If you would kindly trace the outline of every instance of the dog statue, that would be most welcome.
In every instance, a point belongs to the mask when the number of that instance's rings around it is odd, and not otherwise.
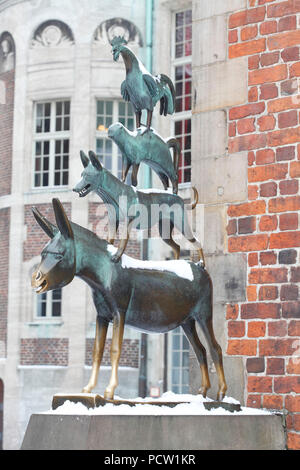
[[[121,220],[127,224],[126,234],[121,240],[117,251],[112,258],[113,261],[118,262],[125,250],[130,236],[130,232],[133,228],[145,230],[149,229],[158,223],[160,236],[173,250],[175,259],[179,259],[180,253],[180,246],[173,240],[172,233],[175,228],[198,250],[200,261],[205,266],[203,251],[200,241],[196,239],[189,225],[183,199],[177,195],[161,190],[138,190],[131,186],[124,184],[109,171],[103,167],[94,152],[89,151],[89,159],[81,150],[80,155],[84,169],[81,180],[73,189],[80,197],[84,197],[92,191],[96,192],[102,199],[108,208],[110,231],[113,235],[109,241],[113,243]],[[198,201],[198,192],[194,187],[195,201],[192,205],[193,210]]]

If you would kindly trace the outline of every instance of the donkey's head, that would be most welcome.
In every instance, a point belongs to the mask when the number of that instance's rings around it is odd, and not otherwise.
[[[58,199],[53,199],[52,201],[57,227],[50,222],[39,212],[37,208],[32,209],[35,219],[41,227],[51,239],[42,251],[41,255],[42,259],[40,264],[32,276],[32,287],[35,288],[37,293],[41,293],[65,286],[73,280],[76,268],[75,249],[73,230],[61,203]]]
[[[84,170],[81,175],[82,179],[73,189],[73,191],[79,194],[79,197],[84,197],[92,191],[96,191],[97,187],[102,184],[101,183],[102,170],[103,170],[102,166],[97,156],[94,152],[90,151],[88,159],[87,155],[81,150],[80,155]]]

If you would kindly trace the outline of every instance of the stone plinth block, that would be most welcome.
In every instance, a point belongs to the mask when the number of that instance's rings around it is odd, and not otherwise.
[[[21,449],[26,450],[170,450],[276,450],[285,449],[285,438],[282,417],[274,414],[254,414],[248,415],[237,413],[216,415],[209,414],[196,416],[180,415],[112,415],[88,414],[69,415],[65,414],[33,414],[30,419]]]

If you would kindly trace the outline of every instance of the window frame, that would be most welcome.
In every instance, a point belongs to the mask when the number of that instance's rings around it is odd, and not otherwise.
[[[63,296],[63,292],[62,288],[59,288],[60,292],[60,301],[59,299],[60,307],[60,315],[53,315],[53,304],[58,302],[53,299],[53,294],[54,290],[49,291],[45,292],[46,296],[46,315],[44,316],[40,315],[39,317],[38,313],[38,307],[40,298],[43,294],[37,296],[35,300],[35,314],[34,316],[36,321],[48,321],[46,320],[56,321],[60,319],[62,319],[63,313],[62,314]],[[59,289],[54,289],[57,290]]]
[[[192,68],[192,53],[191,55],[178,58],[175,57],[176,33],[176,14],[187,11],[192,10],[192,6],[190,5],[183,9],[182,8],[172,12],[172,22],[171,55],[171,74],[174,85],[176,88],[176,67],[180,66],[191,65]],[[191,97],[191,109],[178,112],[175,111],[171,118],[171,131],[176,138],[175,129],[176,122],[181,121],[190,120],[192,128],[192,95]],[[179,189],[189,188],[191,185],[192,176],[190,181],[184,181],[179,184]],[[191,156],[191,165],[186,167],[191,169],[192,174],[192,154]],[[192,77],[191,79],[191,95],[192,93]],[[184,156],[181,151],[181,157],[183,160]],[[191,155],[192,153],[192,149],[190,149]],[[192,130],[191,132],[191,138],[192,136]],[[183,166],[178,168],[184,168]]]
[[[70,154],[72,114],[71,113],[71,98],[59,98],[57,99],[51,99],[37,100],[33,102],[33,106],[32,147],[32,156],[31,187],[32,191],[49,191],[65,189],[69,187],[70,167]],[[69,149],[68,154],[68,184],[56,185],[54,184],[55,180],[55,141],[68,140]],[[36,143],[49,141],[49,169],[48,171],[49,177],[47,186],[39,185],[41,186],[35,186],[35,179],[37,172],[35,168],[36,162]],[[56,103],[60,102],[69,102],[70,107],[69,122],[69,130],[57,131],[55,130],[56,116]],[[37,118],[37,109],[39,104],[46,104],[50,102],[50,128],[49,132],[36,132]],[[59,173],[62,175],[62,168]]]

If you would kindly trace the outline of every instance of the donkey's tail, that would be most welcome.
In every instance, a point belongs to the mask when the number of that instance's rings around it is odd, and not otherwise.
[[[194,202],[192,203],[191,208],[192,210],[195,209],[195,208],[199,201],[199,197],[198,192],[196,188],[196,187],[193,186],[192,188],[194,193]]]

